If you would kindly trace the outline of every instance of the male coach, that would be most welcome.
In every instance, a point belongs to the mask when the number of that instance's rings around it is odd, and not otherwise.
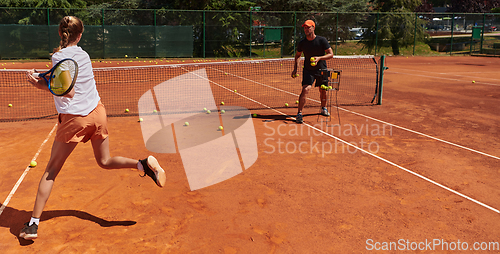
[[[314,86],[319,87],[321,103],[321,115],[328,116],[330,115],[326,107],[327,99],[327,95],[326,90],[320,88],[324,81],[322,76],[320,73],[320,69],[327,69],[326,60],[333,58],[333,51],[326,38],[315,35],[315,22],[311,20],[306,20],[303,26],[306,37],[298,43],[297,50],[295,57],[294,69],[292,73],[292,77],[296,77],[298,60],[304,52],[305,58],[302,79],[302,90],[299,98],[298,113],[296,117],[296,122],[302,124],[303,120],[302,110],[305,104],[308,93],[312,87],[312,84],[316,81]]]

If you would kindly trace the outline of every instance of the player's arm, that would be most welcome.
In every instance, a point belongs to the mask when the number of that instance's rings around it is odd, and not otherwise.
[[[295,56],[294,59],[294,68],[291,75],[293,78],[297,74],[297,70],[298,62],[302,54],[302,52],[301,51],[297,51]]]
[[[35,70],[34,69],[28,71],[27,74],[28,81],[35,87],[42,90],[49,92],[50,92],[48,86],[43,78],[35,78],[33,75],[34,72],[35,74]]]
[[[314,58],[316,63],[317,63],[321,60],[327,60],[333,58],[333,51],[331,47],[325,50],[325,54],[322,56],[315,56]]]
[[[75,88],[73,87],[67,94],[62,97],[64,97],[73,98],[75,94]]]
[[[48,85],[44,79],[42,78],[35,78],[33,75],[34,72],[35,74],[35,70],[29,70],[27,73],[27,77],[29,82],[35,87],[41,90],[43,90],[49,92],[50,92]],[[70,92],[63,96],[64,97],[73,98],[73,97],[75,94],[75,90],[73,87]]]

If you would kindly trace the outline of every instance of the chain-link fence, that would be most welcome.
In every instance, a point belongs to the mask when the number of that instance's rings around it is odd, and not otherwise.
[[[80,44],[93,58],[121,58],[125,56],[147,58],[186,57],[204,58],[223,57],[276,57],[293,56],[296,49],[296,42],[304,37],[302,23],[308,18],[316,21],[316,34],[327,37],[336,55],[385,54],[395,54],[414,55],[446,53],[451,54],[485,54],[500,55],[500,14],[414,13],[352,13],[306,12],[230,11],[142,10],[116,9],[58,9],[36,8],[0,8],[0,59],[39,58],[48,58],[53,49],[59,45],[58,24],[61,18],[67,15],[78,16],[85,23],[85,31]]]

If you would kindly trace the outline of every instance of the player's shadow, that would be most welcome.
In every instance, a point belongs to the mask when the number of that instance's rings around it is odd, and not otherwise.
[[[31,240],[27,240],[18,237],[21,229],[24,227],[24,223],[28,222],[31,217],[31,211],[19,210],[9,207],[5,207],[4,211],[0,216],[0,227],[9,228],[11,233],[18,238],[20,245],[29,245],[34,242]],[[84,220],[90,221],[98,224],[102,227],[125,226],[131,226],[137,223],[134,221],[108,221],[90,214],[86,212],[74,210],[51,210],[47,211],[43,211],[40,221],[46,221],[54,218],[66,216],[72,216]],[[0,208],[2,205],[0,202]]]

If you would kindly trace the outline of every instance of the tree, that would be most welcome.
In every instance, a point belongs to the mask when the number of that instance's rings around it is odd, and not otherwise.
[[[370,51],[377,45],[382,45],[386,42],[389,42],[394,55],[399,55],[400,53],[399,49],[402,47],[407,47],[413,44],[415,40],[420,41],[424,41],[427,36],[423,27],[421,19],[415,19],[415,14],[412,12],[421,4],[421,0],[408,0],[404,1],[396,0],[376,0],[374,3],[376,6],[375,10],[380,12],[380,14],[372,15],[369,22],[369,28],[371,32],[365,34],[360,42],[364,44]]]
[[[20,0],[4,0],[0,6],[11,7],[25,7],[48,8],[86,8],[86,0],[28,0],[24,1]]]
[[[291,1],[283,0],[256,0],[256,6],[261,6],[262,10],[269,11],[307,11],[330,12],[362,12],[367,11],[370,6],[368,0],[336,0],[332,1],[312,0],[295,0]]]
[[[422,0],[422,1],[421,5],[416,8],[415,11],[416,12],[425,12],[430,13],[434,12],[433,6],[432,2],[431,4],[428,0]]]
[[[500,7],[500,0],[451,0],[451,6],[448,10],[449,12],[464,13],[487,13],[491,12],[493,8],[495,8]]]

